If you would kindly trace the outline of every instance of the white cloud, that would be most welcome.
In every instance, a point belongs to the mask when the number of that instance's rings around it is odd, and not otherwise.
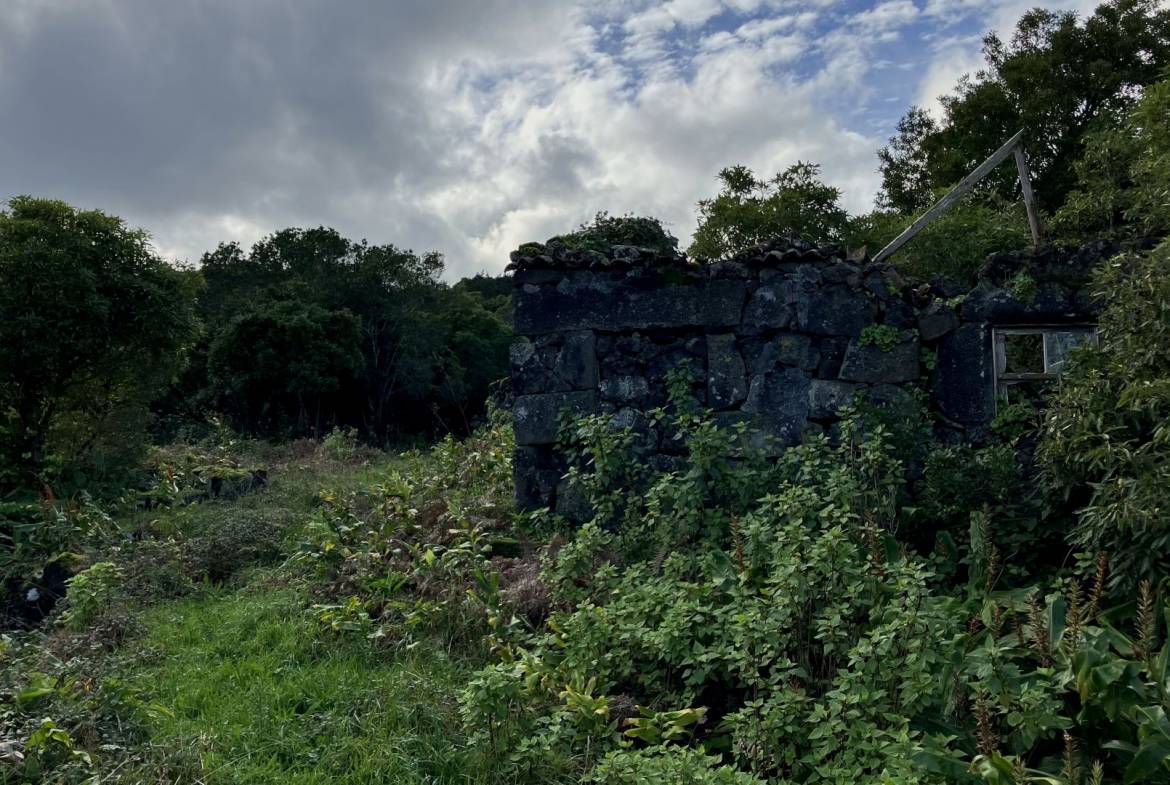
[[[953,20],[973,16],[998,25],[1029,0],[992,0],[988,8],[962,0],[885,0],[859,12],[833,7],[833,0],[605,0],[535,4],[519,0],[385,4],[377,0],[290,6],[278,0],[207,0],[197,7],[146,0],[14,0],[0,17],[0,164],[7,195],[31,191],[109,210],[150,229],[163,253],[191,261],[223,239],[247,243],[284,226],[325,224],[353,237],[447,253],[451,278],[479,270],[499,271],[517,244],[566,231],[601,210],[659,216],[686,243],[694,227],[694,203],[714,193],[718,169],[741,162],[768,176],[800,159],[819,162],[852,211],[868,209],[878,182],[874,153],[899,114],[882,79],[915,79],[918,94],[932,98],[975,62],[977,37]],[[925,43],[914,48],[890,41],[913,34]]]

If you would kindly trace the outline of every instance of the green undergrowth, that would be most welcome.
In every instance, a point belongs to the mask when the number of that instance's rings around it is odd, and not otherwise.
[[[488,782],[475,774],[478,768],[458,741],[461,731],[455,695],[465,680],[466,665],[442,653],[427,649],[386,658],[363,640],[320,638],[317,622],[305,611],[309,601],[304,587],[276,588],[288,578],[279,572],[257,575],[246,589],[160,606],[142,620],[149,631],[144,642],[151,663],[133,679],[172,712],[153,719],[149,733],[156,759],[141,768],[142,781],[164,780],[213,783],[405,783]]]

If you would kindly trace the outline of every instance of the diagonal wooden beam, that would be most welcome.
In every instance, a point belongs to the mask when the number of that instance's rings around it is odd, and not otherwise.
[[[1013,151],[1018,171],[1022,194],[1034,246],[1039,246],[1042,235],[1042,229],[1036,207],[1032,189],[1030,171],[1022,142],[1019,142]]]
[[[1020,147],[1023,131],[1021,129],[936,203],[917,219],[874,257],[874,262],[881,262],[899,249],[936,218],[968,192],[993,169]],[[1017,155],[1017,164],[1020,168],[1021,183],[1025,193],[1025,204],[1028,211],[1030,224],[1033,228],[1033,240],[1039,243],[1039,223],[1034,212],[1030,180],[1026,176],[1027,167],[1026,158],[1021,167],[1022,149]]]

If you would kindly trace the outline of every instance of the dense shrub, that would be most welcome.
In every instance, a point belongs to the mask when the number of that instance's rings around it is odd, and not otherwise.
[[[600,211],[590,223],[583,224],[575,231],[552,238],[548,242],[558,242],[573,250],[583,250],[606,252],[618,245],[622,245],[653,249],[667,255],[676,253],[678,242],[662,225],[657,218],[628,215],[622,216],[612,216]]]
[[[636,436],[597,416],[569,423],[571,478],[589,498],[597,516],[546,556],[543,577],[554,610],[544,630],[517,625],[492,628],[498,663],[479,672],[462,696],[468,733],[512,779],[546,781],[578,776],[597,782],[681,782],[880,783],[1167,781],[1159,692],[1167,686],[1159,613],[1170,606],[1150,583],[1135,590],[1136,606],[1107,609],[1108,557],[1088,558],[1077,571],[1059,571],[1025,551],[1038,537],[1020,522],[1036,518],[1000,505],[981,508],[1005,490],[1018,501],[1015,458],[1009,445],[964,455],[949,447],[931,452],[929,500],[910,520],[937,514],[936,529],[953,531],[966,514],[970,530],[959,540],[966,569],[947,578],[905,549],[904,473],[880,425],[865,432],[858,416],[846,418],[838,443],[819,438],[787,452],[776,464],[727,454],[741,436],[718,429],[694,406],[682,405],[658,417],[677,429],[688,455],[672,470],[652,470],[640,460]]]
[[[821,181],[819,164],[798,162],[768,180],[762,180],[745,166],[734,166],[722,170],[718,177],[723,189],[716,197],[699,201],[699,224],[688,252],[693,257],[704,259],[723,259],[743,251],[758,243],[769,241],[781,236],[796,236],[815,243],[837,242],[842,239],[848,223],[847,214],[839,204],[840,190]]]
[[[952,206],[920,232],[891,258],[891,262],[914,279],[926,281],[935,276],[941,276],[963,284],[974,285],[980,267],[990,253],[1026,247],[1031,241],[1025,214],[1022,204],[1003,200],[993,195],[978,197],[967,197]],[[888,211],[878,210],[854,217],[850,222],[846,240],[851,248],[865,247],[872,256],[901,233],[918,216]]]
[[[1166,426],[1170,411],[1170,241],[1148,252],[1121,255],[1098,273],[1095,286],[1105,306],[1100,321],[1100,345],[1079,350],[1052,400],[1043,427],[1038,458],[1052,489],[1076,508],[1079,519],[1072,538],[1081,548],[1106,550],[1110,555],[1114,585],[1129,589],[1138,578],[1157,578],[1170,572],[1170,507],[1167,503],[1167,490],[1170,486],[1170,454]]]

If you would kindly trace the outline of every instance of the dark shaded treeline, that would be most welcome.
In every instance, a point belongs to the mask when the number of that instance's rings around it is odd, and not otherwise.
[[[412,435],[467,431],[470,422],[482,412],[489,385],[504,375],[510,334],[507,295],[490,277],[478,276],[450,286],[440,281],[444,261],[439,253],[418,254],[392,246],[350,241],[329,228],[283,230],[263,239],[248,252],[235,243],[224,244],[203,257],[199,273],[205,284],[197,305],[203,329],[181,381],[158,412],[179,424],[218,410],[243,432],[270,437],[317,435],[334,427],[354,427],[369,440],[381,443]]]
[[[80,489],[115,490],[131,479],[150,440],[198,435],[221,421],[244,434],[272,439],[320,435],[334,428],[352,429],[367,442],[384,444],[466,430],[483,412],[490,385],[505,375],[510,332],[508,282],[481,275],[449,285],[441,281],[443,256],[348,240],[331,229],[283,229],[246,250],[230,242],[205,255],[196,269],[177,269],[156,256],[145,233],[99,211],[79,210],[59,201],[21,196],[0,209],[0,437],[0,499],[36,492],[47,498]]]

